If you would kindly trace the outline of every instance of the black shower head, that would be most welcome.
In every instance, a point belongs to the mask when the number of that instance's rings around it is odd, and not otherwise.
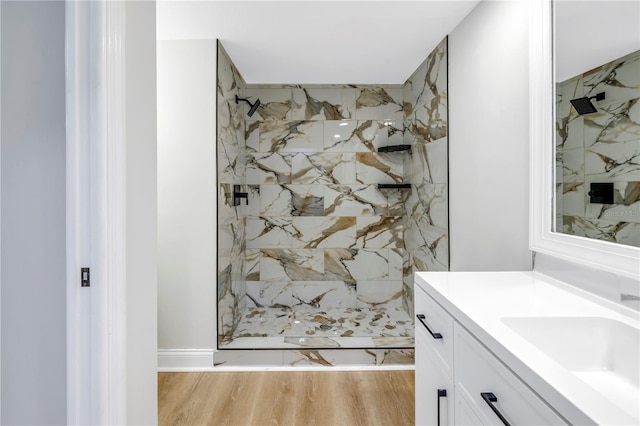
[[[247,103],[250,107],[250,108],[248,112],[248,116],[251,117],[256,111],[261,104],[261,102],[258,98],[255,103],[252,104],[248,99],[241,98],[237,95],[236,94],[235,99],[236,104],[240,103],[239,102],[239,101],[243,101]]]
[[[576,111],[579,115],[583,115],[597,112],[596,107],[592,104],[591,99],[598,101],[605,99],[605,93],[601,92],[594,96],[588,97],[584,97],[571,100],[570,101]]]

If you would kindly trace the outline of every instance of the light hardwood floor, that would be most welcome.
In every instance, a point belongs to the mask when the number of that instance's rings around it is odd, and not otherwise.
[[[398,371],[355,371],[249,372],[178,373],[159,373],[159,425],[318,425],[335,426],[340,425],[387,426],[414,425],[414,370]]]

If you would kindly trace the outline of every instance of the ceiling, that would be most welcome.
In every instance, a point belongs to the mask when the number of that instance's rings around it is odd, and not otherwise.
[[[480,0],[412,1],[213,1],[157,1],[157,40],[219,39],[248,84],[349,84],[403,84],[430,52],[477,4]]]

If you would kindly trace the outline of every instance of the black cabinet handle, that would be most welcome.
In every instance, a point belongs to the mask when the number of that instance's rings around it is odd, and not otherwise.
[[[489,405],[492,410],[500,419],[505,426],[511,426],[509,422],[507,420],[497,408],[494,404],[494,403],[498,401],[497,397],[491,392],[482,392],[481,395],[485,402]]]
[[[447,397],[447,393],[446,389],[437,389],[437,426],[440,426],[440,398],[445,397]]]
[[[421,314],[417,314],[416,316],[418,319],[422,324],[428,331],[434,339],[441,339],[444,337],[439,333],[434,333],[425,322],[425,315]]]

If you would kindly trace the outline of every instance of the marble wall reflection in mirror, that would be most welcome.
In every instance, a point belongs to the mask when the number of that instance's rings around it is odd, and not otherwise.
[[[555,105],[556,121],[555,232],[607,241],[636,247],[640,246],[640,1],[555,1],[553,5],[554,25]]]

